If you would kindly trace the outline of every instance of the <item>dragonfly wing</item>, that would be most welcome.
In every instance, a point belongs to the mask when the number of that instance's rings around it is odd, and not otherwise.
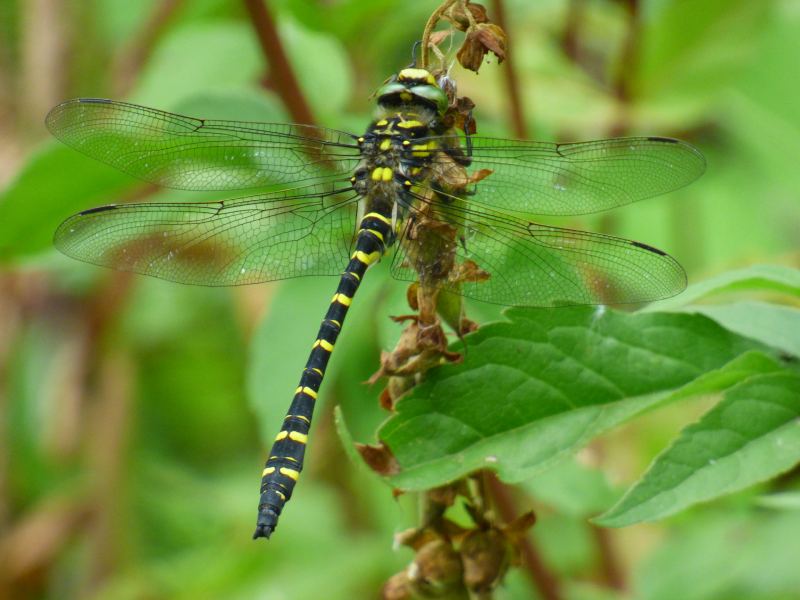
[[[632,303],[648,302],[672,296],[686,288],[686,276],[681,266],[670,256],[645,244],[615,237],[543,225],[485,210],[467,211],[436,205],[442,219],[457,226],[459,233],[453,246],[457,263],[471,262],[479,270],[489,275],[484,281],[449,282],[445,287],[455,293],[481,301],[511,306],[551,307],[556,306]],[[393,262],[392,273],[397,279],[413,281],[418,277],[407,261],[408,248],[415,240],[404,239]]]
[[[252,188],[284,183],[311,183],[344,176],[352,171],[358,161],[358,149],[351,135],[314,126],[267,123],[253,123],[192,118],[132,104],[100,99],[75,99],[52,108],[46,119],[47,128],[61,141],[83,153],[140,179],[166,187],[191,190],[224,190]]]
[[[182,283],[213,286],[249,284],[307,275],[338,275],[347,263],[356,231],[357,195],[350,189],[338,191],[321,185],[217,202],[177,203],[148,203],[113,205],[87,210],[68,218],[55,233],[55,246],[68,256],[97,265],[153,276]]]
[[[536,215],[573,215],[599,212],[679,189],[697,179],[705,171],[705,160],[698,150],[686,143],[675,139],[650,137],[628,138],[561,144],[473,137],[471,171],[488,170],[492,173],[476,184],[469,202],[490,208]]]

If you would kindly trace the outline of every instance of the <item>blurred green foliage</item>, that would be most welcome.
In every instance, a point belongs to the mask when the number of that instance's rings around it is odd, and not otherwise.
[[[290,113],[276,93],[260,84],[269,73],[242,5],[220,0],[179,1],[168,19],[154,25],[153,16],[168,3],[113,0],[73,3],[6,0],[0,4],[0,357],[1,432],[0,437],[0,595],[12,598],[373,598],[388,576],[404,567],[412,553],[391,548],[392,534],[418,521],[414,493],[393,500],[391,489],[360,464],[352,465],[335,431],[332,406],[341,405],[341,428],[364,443],[402,434],[426,444],[422,464],[438,442],[445,469],[432,469],[420,488],[452,476],[455,430],[440,426],[441,437],[399,425],[430,388],[455,372],[467,392],[476,388],[469,367],[503,359],[471,350],[465,364],[443,369],[389,421],[377,402],[379,387],[363,385],[401,329],[385,317],[405,313],[405,286],[388,278],[384,264],[372,271],[353,306],[322,391],[304,478],[269,544],[251,542],[260,469],[334,285],[333,279],[306,279],[236,290],[191,288],[107,272],[57,256],[49,243],[57,223],[78,210],[131,197],[183,200],[220,197],[152,189],[49,140],[41,122],[48,107],[71,96],[114,97],[203,117],[285,121]],[[789,356],[800,353],[800,285],[796,282],[800,236],[800,144],[799,11],[794,0],[505,0],[512,65],[519,79],[526,133],[535,139],[590,139],[622,133],[678,136],[696,144],[708,158],[708,173],[690,188],[606,215],[559,220],[571,226],[631,237],[665,248],[686,266],[692,286],[685,295],[647,309],[704,314],[626,315],[610,311],[601,318],[622,328],[666,318],[682,338],[635,330],[664,349],[694,354],[696,371],[682,378],[634,353],[629,363],[600,362],[629,386],[585,439],[578,411],[565,411],[564,420],[544,423],[551,435],[503,441],[511,458],[521,445],[554,444],[547,461],[514,474],[520,511],[534,506],[540,520],[530,534],[565,598],[797,599],[800,519],[797,502],[775,501],[800,491],[795,455],[758,429],[770,416],[753,417],[753,447],[725,498],[712,480],[725,475],[725,465],[696,474],[684,489],[669,469],[683,458],[721,461],[734,447],[704,444],[697,431],[742,402],[792,405],[793,381],[771,392],[742,390],[774,377],[796,378]],[[268,3],[294,71],[317,122],[337,129],[361,131],[372,110],[370,94],[386,77],[411,61],[410,48],[437,2],[278,0]],[[480,133],[512,137],[504,66],[490,64],[477,75],[453,69],[462,93],[474,99]],[[592,311],[564,311],[551,317],[511,312],[518,325],[489,325],[479,336],[568,323],[579,336],[593,334]],[[589,518],[631,522],[656,518],[713,498],[663,522],[604,531],[605,547]],[[500,598],[538,598],[535,586],[518,570],[496,596]],[[576,378],[573,401],[599,411],[598,388]],[[473,304],[468,315],[481,322],[499,319],[499,307]],[[502,408],[477,401],[463,409],[502,418]],[[546,368],[558,369],[562,356],[537,355]],[[571,452],[600,432],[607,432],[574,459]],[[608,580],[609,559],[621,574],[621,583]],[[658,494],[680,498],[664,509]],[[798,423],[789,411],[781,423]]]

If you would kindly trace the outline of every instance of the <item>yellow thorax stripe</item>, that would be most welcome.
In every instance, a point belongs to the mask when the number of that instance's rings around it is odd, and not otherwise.
[[[425,125],[421,121],[412,119],[412,120],[401,121],[397,123],[397,127],[404,128],[410,128],[421,127]]]
[[[390,182],[393,178],[393,172],[391,168],[387,167],[376,167],[371,174],[371,180],[376,181]]]

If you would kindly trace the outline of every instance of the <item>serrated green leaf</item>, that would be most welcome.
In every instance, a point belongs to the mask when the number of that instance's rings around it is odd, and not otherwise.
[[[482,467],[493,468],[507,482],[518,482],[551,465],[552,461],[584,445],[593,437],[659,403],[691,393],[702,393],[732,384],[741,372],[775,363],[763,357],[733,362],[733,374],[723,368],[742,354],[762,347],[757,343],[734,335],[704,316],[680,314],[626,314],[608,310],[582,307],[570,309],[540,310],[513,309],[506,313],[510,321],[487,325],[468,337],[463,364],[445,366],[430,372],[426,381],[398,403],[396,414],[383,426],[378,435],[391,449],[404,471],[391,479],[394,486],[415,490],[436,486]]]
[[[744,488],[782,473],[800,462],[800,375],[788,372],[774,372],[750,377],[727,391],[724,399],[698,422],[686,428],[671,447],[660,455],[639,482],[635,484],[615,506],[595,520],[600,525],[618,527],[665,517],[688,507]]]

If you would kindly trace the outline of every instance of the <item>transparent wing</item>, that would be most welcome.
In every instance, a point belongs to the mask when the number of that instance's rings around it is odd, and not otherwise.
[[[697,179],[705,171],[705,160],[698,150],[686,143],[675,139],[651,137],[618,139],[562,144],[473,137],[471,171],[487,169],[493,173],[475,185],[475,195],[470,198],[470,202],[495,209],[542,215],[573,215],[599,212],[678,189]]]
[[[219,202],[181,203],[148,203],[104,206],[76,214],[61,224],[55,234],[55,246],[68,256],[97,265],[153,276],[182,283],[213,286],[249,284],[306,275],[338,275],[347,264],[356,230],[357,195],[350,189],[337,191],[321,184],[307,187]]]
[[[61,141],[87,155],[140,179],[166,187],[191,190],[224,190],[254,188],[277,183],[310,183],[344,176],[352,171],[358,160],[358,149],[351,135],[314,126],[196,119],[136,105],[100,99],[77,99],[60,104],[51,110],[46,119],[47,128]]]
[[[449,247],[454,248],[457,262],[471,261],[482,271],[488,273],[488,280],[447,284],[445,288],[452,292],[481,301],[505,305],[545,307],[558,306],[647,302],[672,296],[683,290],[686,285],[685,271],[675,260],[663,252],[642,243],[614,237],[542,225],[487,210],[460,210],[450,206],[436,204],[436,210],[442,219],[458,226],[459,234]],[[418,275],[409,265],[408,254],[416,254],[411,245],[423,242],[409,238],[407,233],[399,246],[392,265],[392,275],[400,280],[416,281]],[[409,219],[413,219],[415,212],[412,208]]]

